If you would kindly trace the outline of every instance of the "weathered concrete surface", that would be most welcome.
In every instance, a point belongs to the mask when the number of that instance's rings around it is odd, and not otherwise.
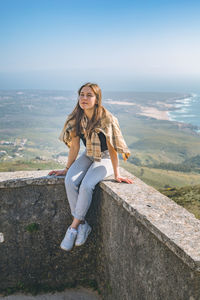
[[[0,300],[99,300],[101,299],[97,292],[83,288],[77,289],[78,288],[68,290],[58,293],[53,293],[55,294],[50,293],[33,296],[31,295],[26,295],[19,293],[17,294],[4,297],[1,297],[0,295]]]
[[[64,251],[60,248],[60,244],[68,227],[71,223],[72,219],[64,185],[64,177],[48,176],[40,177],[44,174],[47,175],[49,171],[41,172],[30,172],[27,178],[27,171],[24,179],[17,179],[4,181],[6,174],[1,174],[3,178],[0,191],[0,232],[3,234],[4,242],[0,244],[0,289],[17,286],[21,284],[28,286],[39,286],[48,285],[52,288],[59,288],[60,286],[73,287],[79,284],[85,286],[95,285],[96,262],[94,253],[96,253],[95,220],[94,216],[88,218],[93,229],[86,243],[80,247],[74,247],[74,250],[69,252]],[[15,178],[17,172],[12,172]],[[34,173],[35,177],[31,177]]]
[[[164,243],[161,243],[159,239],[145,226],[130,214],[127,210],[123,209],[116,205],[116,201],[104,191],[100,190],[99,201],[101,201],[101,205],[99,209],[99,218],[104,220],[104,222],[98,222],[100,226],[99,230],[101,231],[99,244],[100,248],[97,269],[101,271],[98,276],[98,280],[104,288],[102,291],[104,299],[109,300],[117,299],[138,300],[159,300],[163,299],[168,300],[200,300],[200,275],[198,271],[193,270]]]
[[[39,171],[26,171],[6,172],[0,172],[0,188],[4,188],[9,187],[7,188],[21,187],[29,185],[53,185],[59,183],[63,183],[64,181],[64,176],[48,176],[48,173],[52,170],[43,170]]]
[[[200,222],[190,213],[165,196],[121,168],[121,174],[133,178],[135,184],[118,183],[114,181],[112,176],[107,178],[95,187],[92,203],[86,216],[93,229],[85,245],[67,253],[59,249],[59,244],[68,225],[71,221],[71,215],[64,187],[64,177],[46,176],[49,170],[20,174],[2,173],[0,185],[1,201],[0,230],[4,235],[5,241],[0,244],[1,255],[0,260],[0,282],[4,287],[14,285],[17,281],[57,285],[96,280],[103,299],[108,300],[114,299],[133,300],[155,300],[159,299],[182,300],[200,300]],[[25,230],[26,226],[34,222],[39,223],[39,230],[31,233]],[[22,179],[13,180],[17,174]]]
[[[146,184],[138,178],[135,178],[135,185],[128,185],[124,183],[119,184],[109,180],[108,182],[105,180],[100,184],[101,188],[107,192],[116,202],[126,210],[140,222],[162,242],[178,256],[189,266],[200,273],[200,221],[192,214],[182,207],[176,204],[175,202]],[[129,173],[124,170],[123,174],[129,177]]]

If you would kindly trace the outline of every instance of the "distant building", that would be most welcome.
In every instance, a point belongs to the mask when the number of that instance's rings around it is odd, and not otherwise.
[[[6,141],[2,140],[4,141],[0,141],[0,144],[3,145],[14,145],[14,143],[12,142]]]

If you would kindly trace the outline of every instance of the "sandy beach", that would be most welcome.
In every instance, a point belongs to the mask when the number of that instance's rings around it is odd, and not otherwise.
[[[138,114],[154,118],[160,120],[170,120],[168,113],[168,111],[164,110],[165,111],[161,110],[156,109],[158,108],[152,107],[146,107],[140,106],[140,107],[142,111],[142,112],[136,114]]]
[[[160,110],[154,107],[142,106],[138,104],[133,102],[121,101],[115,101],[110,99],[105,101],[110,104],[117,105],[129,106],[134,105],[138,107],[138,108],[142,111],[135,114],[137,114],[146,116],[154,118],[160,120],[170,120],[169,118],[168,111],[166,110]],[[161,105],[167,108],[170,108],[174,106],[172,104],[168,104],[157,101],[157,104]]]
[[[179,113],[180,116],[180,111],[182,111],[185,113],[185,107],[189,106],[189,98],[187,97],[188,98],[179,99],[175,100],[175,103],[167,103],[159,101],[156,101],[154,106],[144,106],[140,104],[134,102],[124,101],[118,101],[110,99],[107,99],[107,103],[114,105],[129,106],[130,108],[130,112],[132,112],[134,116],[135,115],[139,115],[148,117],[153,118],[159,120],[175,121],[174,117],[173,119],[173,114],[171,117],[171,112],[175,111],[179,108],[180,108]],[[181,121],[180,122],[176,121],[178,123],[181,128],[186,127],[198,134],[200,133],[200,129],[195,128],[191,129],[193,125],[189,122],[185,122]],[[195,113],[188,115],[181,113],[183,117],[195,117]],[[135,107],[132,111],[130,106],[134,106],[135,104]],[[154,103],[149,104],[154,105]],[[181,103],[179,104],[176,103]]]
[[[119,101],[109,100],[105,100],[105,102],[110,104],[125,105],[138,105],[136,103],[123,101]]]

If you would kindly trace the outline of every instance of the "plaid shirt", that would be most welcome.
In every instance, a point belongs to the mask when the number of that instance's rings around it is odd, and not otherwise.
[[[86,139],[86,152],[87,156],[94,158],[94,161],[101,161],[101,143],[98,134],[100,132],[102,132],[115,150],[119,153],[121,153],[124,160],[126,161],[131,154],[122,135],[119,125],[118,119],[103,106],[102,115],[99,125],[94,129],[91,135],[90,139],[86,131],[88,119],[84,113],[81,122],[81,127]],[[69,116],[66,121],[59,137],[59,140],[63,141],[69,148],[71,147],[72,139],[70,132],[75,131],[75,124],[76,120],[72,120],[68,121]]]

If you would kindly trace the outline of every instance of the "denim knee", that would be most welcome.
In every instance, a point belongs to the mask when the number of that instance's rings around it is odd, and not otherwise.
[[[82,181],[81,185],[80,186],[80,191],[84,191],[89,193],[93,191],[94,190],[94,186],[89,183],[88,181],[86,182],[87,181]]]
[[[76,190],[78,188],[75,183],[75,180],[73,180],[73,177],[69,176],[68,177],[66,173],[65,182],[65,186],[69,188],[72,187],[74,187]]]

